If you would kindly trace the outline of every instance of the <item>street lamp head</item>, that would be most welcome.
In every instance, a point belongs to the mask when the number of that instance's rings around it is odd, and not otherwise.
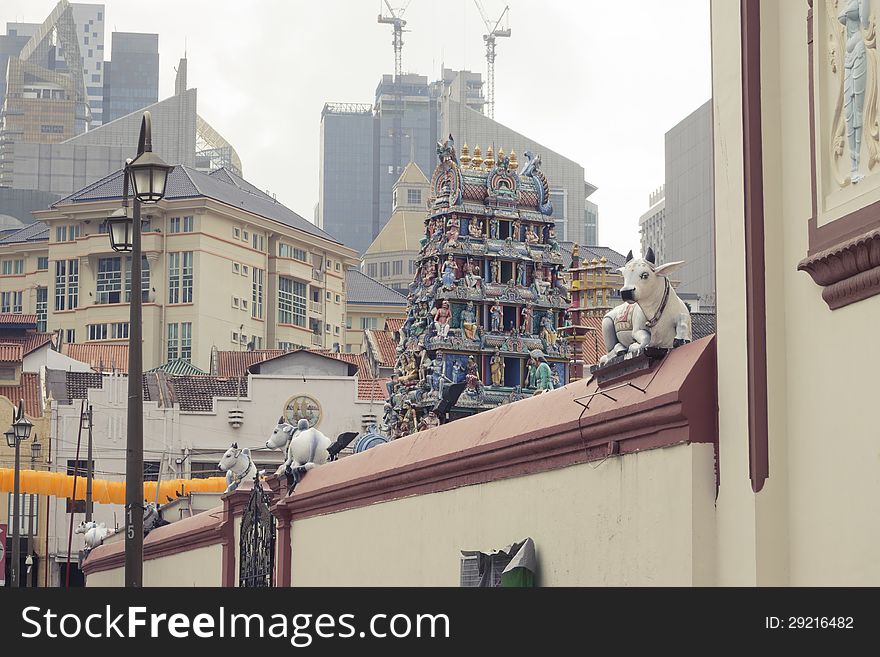
[[[157,155],[147,150],[134,159],[129,168],[136,198],[145,204],[155,203],[165,197],[167,177],[173,167],[167,164]]]
[[[14,448],[16,445],[15,434],[12,428],[9,428],[4,434],[7,444],[10,448]]]
[[[22,413],[14,422],[13,425],[14,438],[19,442],[27,440],[30,436],[33,425]]]
[[[36,461],[36,460],[40,458],[42,449],[42,445],[38,438],[39,437],[35,433],[33,441],[31,444],[32,460]]]
[[[111,248],[117,252],[131,252],[133,249],[133,222],[132,218],[128,216],[127,208],[123,207],[116,210],[107,218],[106,222],[110,238]]]

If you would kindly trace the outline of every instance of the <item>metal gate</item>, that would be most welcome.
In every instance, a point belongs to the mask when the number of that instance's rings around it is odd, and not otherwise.
[[[259,478],[255,477],[252,493],[242,516],[240,534],[239,557],[240,564],[239,579],[239,587],[273,587],[275,550],[275,520],[270,511],[270,497],[263,491]]]

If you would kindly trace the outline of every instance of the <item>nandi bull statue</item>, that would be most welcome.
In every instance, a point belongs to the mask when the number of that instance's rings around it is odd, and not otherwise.
[[[315,428],[310,428],[308,420],[304,418],[300,419],[295,427],[285,421],[284,417],[280,417],[278,424],[273,430],[265,445],[270,449],[286,449],[286,459],[275,473],[280,475],[289,469],[298,476],[318,465],[322,465],[328,461],[329,455],[328,449],[331,445],[331,439]]]
[[[644,258],[633,259],[632,250],[628,253],[625,265],[618,270],[623,274],[623,286],[620,291],[624,303],[610,310],[602,320],[602,332],[608,353],[599,359],[599,366],[604,365],[614,357],[627,353],[634,354],[646,346],[669,349],[691,341],[691,319],[689,309],[678,296],[669,281],[668,275],[683,265],[683,260],[656,265],[653,249],[649,248]]]
[[[218,465],[220,470],[226,472],[227,493],[236,489],[242,480],[249,479],[254,479],[257,473],[257,469],[251,458],[249,448],[238,449],[237,443],[233,443],[231,447],[224,453]]]
[[[80,534],[84,534],[84,539],[86,550],[90,550],[100,546],[105,538],[111,533],[104,524],[93,521],[86,522],[82,521],[76,529],[75,533]]]

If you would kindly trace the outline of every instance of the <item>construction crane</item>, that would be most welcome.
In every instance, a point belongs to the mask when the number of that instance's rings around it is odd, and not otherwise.
[[[486,44],[487,74],[487,110],[489,118],[494,119],[494,70],[496,37],[511,37],[511,30],[507,20],[502,28],[502,23],[509,14],[509,5],[505,7],[498,19],[494,23],[489,20],[479,0],[474,0],[488,32],[482,36]]]
[[[409,30],[404,30],[406,23],[402,16],[412,0],[408,0],[402,8],[394,9],[387,0],[383,0],[387,8],[390,15],[387,16],[382,14],[382,6],[380,3],[380,12],[378,16],[377,23],[388,24],[393,25],[393,45],[395,56],[395,81],[398,81],[402,73],[402,50],[403,42],[402,33]]]

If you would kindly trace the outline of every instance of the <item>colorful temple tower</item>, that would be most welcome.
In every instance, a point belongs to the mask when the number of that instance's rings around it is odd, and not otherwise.
[[[561,268],[563,263],[555,236],[548,182],[540,168],[541,158],[525,152],[527,162],[517,174],[516,154],[488,148],[484,159],[478,145],[471,156],[465,143],[459,159],[451,136],[437,148],[439,161],[432,178],[425,229],[409,294],[408,316],[400,332],[397,362],[385,415],[385,425],[394,439],[437,424],[447,416],[451,420],[568,383],[570,348],[557,330],[564,325],[570,297]]]

